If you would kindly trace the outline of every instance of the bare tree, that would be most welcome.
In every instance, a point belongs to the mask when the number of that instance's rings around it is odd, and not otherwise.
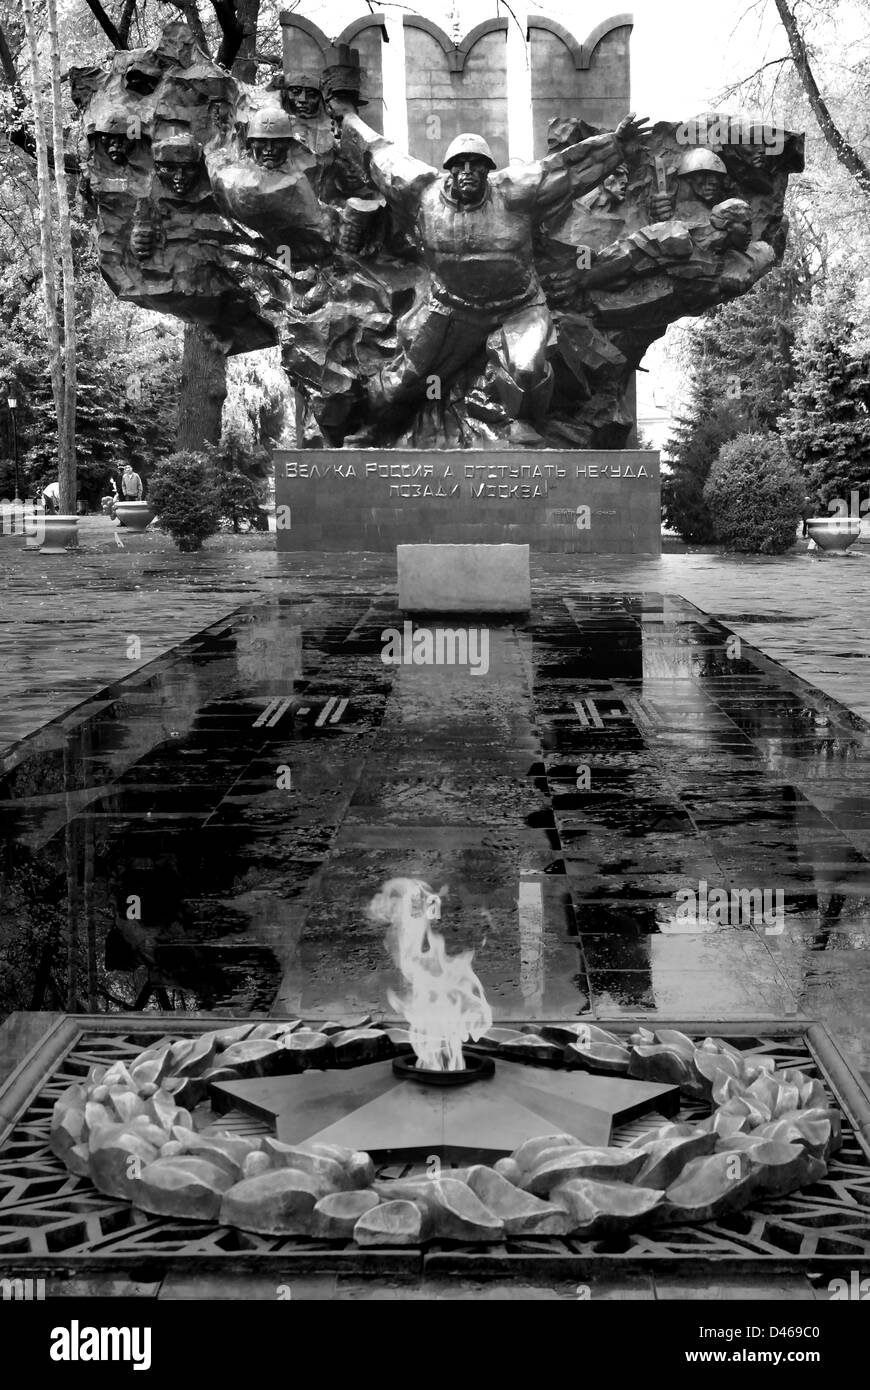
[[[1,23],[0,25],[0,69],[8,86],[14,90],[18,85],[18,77],[14,59]]]
[[[834,120],[818,85],[811,66],[807,45],[796,21],[794,11],[785,0],[775,0],[776,7],[787,36],[793,61],[811,107],[824,138],[840,162],[853,176],[864,194],[870,198],[870,167],[858,151],[845,137]]]
[[[86,3],[100,26],[108,37],[114,48],[118,49],[126,46],[126,40],[122,39],[115,25],[109,17],[99,0],[86,0]]]
[[[63,421],[65,399],[60,334],[57,310],[57,284],[55,262],[55,247],[52,223],[52,203],[45,118],[37,34],[32,0],[21,0],[30,59],[34,132],[36,153],[41,267],[52,389],[58,428],[58,441],[60,450],[64,436]]]
[[[59,502],[61,513],[75,513],[76,495],[76,415],[77,381],[76,358],[75,278],[68,185],[66,175],[61,172],[55,180],[58,210],[58,231],[63,287],[63,369],[64,401],[59,433]],[[56,0],[46,0],[50,57],[52,125],[52,138],[55,170],[64,170],[63,100],[61,86],[61,65]]]

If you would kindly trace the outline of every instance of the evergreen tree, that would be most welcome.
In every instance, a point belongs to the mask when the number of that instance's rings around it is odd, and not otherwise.
[[[662,482],[664,519],[689,543],[702,544],[715,540],[715,528],[702,492],[711,467],[722,446],[742,433],[774,431],[794,378],[794,345],[798,318],[809,294],[810,277],[799,245],[787,252],[784,261],[742,298],[714,308],[684,331],[682,357],[690,378],[687,408],[677,421],[673,437],[666,446],[671,471]]]
[[[665,521],[689,544],[706,544],[715,541],[715,529],[703,493],[711,466],[723,444],[734,438],[745,427],[738,403],[720,400],[707,382],[701,382],[695,377],[691,383],[690,414],[677,418],[674,434],[666,446],[671,471],[662,477],[662,505]]]
[[[834,498],[849,501],[851,490],[858,489],[865,498],[870,487],[870,346],[854,311],[854,291],[842,276],[828,281],[824,294],[812,306],[795,349],[796,374],[779,427],[795,463],[802,469],[809,491],[823,513]]]
[[[110,491],[109,477],[118,478],[123,464],[129,461],[146,481],[153,461],[171,450],[178,407],[181,334],[173,322],[119,304],[103,289],[87,290],[87,276],[79,276],[79,363],[76,414],[78,489],[87,508],[97,511],[101,497]],[[38,314],[37,290],[18,283],[0,309],[0,381],[15,384],[18,400],[17,418],[22,494],[32,497],[57,476],[56,418],[50,377],[46,367],[43,327]],[[5,411],[0,411],[0,498],[12,495],[11,433]]]
[[[265,529],[265,516],[260,506],[267,489],[267,481],[271,466],[271,455],[264,446],[249,443],[241,432],[231,428],[225,431],[219,445],[206,445],[203,454],[212,468],[216,479],[222,517],[235,533],[252,528]]]

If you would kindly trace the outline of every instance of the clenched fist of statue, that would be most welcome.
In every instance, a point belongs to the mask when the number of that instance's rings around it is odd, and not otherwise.
[[[131,249],[138,258],[143,259],[150,255],[154,248],[155,237],[153,228],[145,224],[136,224],[133,228],[130,239]]]
[[[562,308],[566,307],[575,297],[581,284],[581,278],[577,268],[574,264],[541,275],[541,284],[549,303],[555,307]]]
[[[669,220],[673,215],[674,210],[673,201],[669,194],[660,192],[653,195],[650,200],[650,210],[653,221],[662,221]]]
[[[352,101],[339,94],[335,94],[327,99],[326,108],[331,120],[333,134],[336,139],[340,138],[342,124],[344,116],[350,114],[355,114],[357,108]]]

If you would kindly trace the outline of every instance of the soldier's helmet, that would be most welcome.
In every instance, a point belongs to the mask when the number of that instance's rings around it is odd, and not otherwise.
[[[727,171],[725,164],[713,151],[705,147],[697,147],[688,151],[682,156],[677,172],[677,177],[684,177],[696,173],[709,172],[726,175]]]
[[[196,140],[186,135],[175,135],[155,140],[152,147],[152,155],[155,163],[171,165],[182,165],[198,163],[202,154],[202,148]]]
[[[97,118],[90,133],[94,135],[122,135],[128,138],[128,130],[131,124],[131,116],[119,111],[109,113]]]
[[[497,167],[490,148],[486,140],[479,135],[472,133],[462,133],[453,140],[446,151],[442,167],[449,169],[454,161],[461,158],[474,157],[486,160],[493,171]]]
[[[248,125],[247,139],[292,139],[294,135],[294,127],[289,117],[283,109],[278,107],[265,107],[255,112]]]
[[[316,74],[312,70],[296,69],[286,73],[281,80],[280,85],[283,89],[292,88],[310,89],[319,91],[321,79],[319,70]]]

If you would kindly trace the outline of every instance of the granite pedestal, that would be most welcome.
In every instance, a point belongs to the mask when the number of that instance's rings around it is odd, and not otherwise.
[[[529,549],[527,545],[442,545],[398,545],[397,550],[399,609],[411,613],[470,613],[528,613],[531,603]]]

